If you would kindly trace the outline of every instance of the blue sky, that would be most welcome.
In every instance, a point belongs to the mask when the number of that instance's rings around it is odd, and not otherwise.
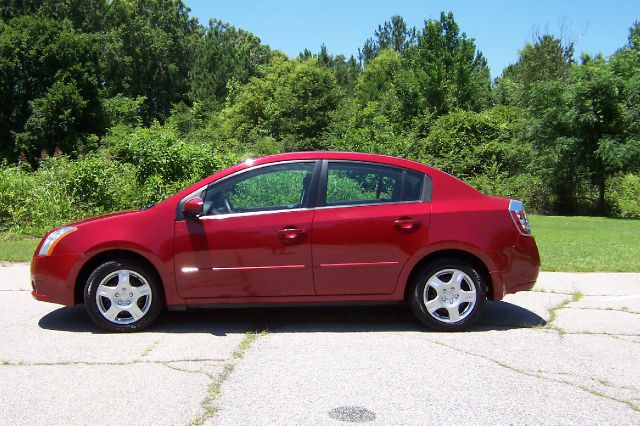
[[[494,0],[422,1],[344,0],[340,1],[270,0],[185,0],[194,15],[204,24],[214,17],[252,32],[273,48],[295,57],[305,47],[316,53],[323,42],[332,54],[355,55],[367,38],[372,37],[377,26],[396,14],[401,16],[412,26],[422,27],[424,20],[439,17],[440,11],[452,11],[462,31],[476,40],[476,44],[488,60],[493,78],[499,75],[504,67],[517,60],[518,52],[527,41],[531,41],[533,31],[559,33],[563,20],[566,34],[576,42],[576,52],[599,53],[609,56],[626,43],[629,28],[635,20],[640,20],[640,0],[613,1],[599,0],[570,1],[556,0],[502,1]]]

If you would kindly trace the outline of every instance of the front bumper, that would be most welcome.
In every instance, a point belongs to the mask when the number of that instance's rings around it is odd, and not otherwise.
[[[76,267],[82,262],[79,262],[81,256],[76,254],[66,254],[62,255],[40,256],[34,256],[31,263],[31,276],[32,296],[37,300],[71,306],[75,304],[75,278],[77,274]]]

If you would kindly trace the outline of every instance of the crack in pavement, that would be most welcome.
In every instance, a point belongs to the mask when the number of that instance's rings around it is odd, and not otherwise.
[[[574,373],[546,371],[540,369],[536,372],[541,374],[558,375],[562,375],[571,377],[584,379],[598,382],[600,385],[611,388],[624,391],[633,391],[640,392],[640,388],[636,388],[632,386],[619,385],[615,385],[605,379],[601,379],[593,377],[586,376]],[[529,370],[523,370],[533,373],[536,371]],[[631,400],[635,400],[632,397]]]
[[[611,395],[608,395],[595,389],[592,389],[587,386],[565,380],[542,376],[538,373],[530,372],[499,361],[485,355],[472,352],[450,345],[440,342],[432,340],[427,338],[426,340],[432,343],[457,351],[461,353],[479,358],[520,374],[539,379],[567,385],[580,389],[593,395],[621,403],[626,405],[636,412],[640,413],[640,405],[634,402],[634,399],[624,400]]]
[[[602,336],[617,337],[623,336],[624,337],[640,337],[640,334],[630,334],[618,333],[596,332],[581,331],[579,332],[559,331],[557,328],[549,327],[548,328],[544,327],[539,328],[533,327],[529,327],[529,328],[541,331],[554,331],[561,334],[570,335]]]
[[[222,385],[233,371],[236,365],[244,358],[244,354],[252,345],[255,340],[260,336],[265,335],[268,331],[264,330],[259,332],[247,332],[242,340],[238,345],[232,355],[232,357],[224,366],[222,372],[215,376],[209,374],[203,371],[201,373],[206,375],[211,381],[207,389],[207,394],[201,402],[201,406],[203,410],[202,414],[192,419],[188,424],[191,426],[200,426],[210,419],[219,411],[219,407],[214,403],[220,393]],[[190,372],[197,373],[195,370]]]
[[[99,366],[124,366],[140,364],[157,364],[161,365],[169,363],[192,362],[223,362],[227,361],[226,359],[206,358],[197,358],[193,359],[185,359],[159,360],[146,360],[138,359],[130,361],[114,362],[102,362],[80,361],[41,362],[10,361],[0,360],[0,367],[14,367],[47,366],[71,366],[76,365]]]
[[[538,293],[549,294],[566,295],[571,296],[575,293],[571,292],[564,292],[542,289],[533,289],[528,292]],[[582,297],[624,297],[629,296],[628,294],[583,294]]]
[[[568,309],[585,310],[605,311],[609,311],[626,313],[631,314],[640,315],[640,312],[627,309],[604,308],[598,307],[581,307],[567,306],[564,308]]]
[[[215,380],[215,377],[211,374],[203,370],[202,368],[198,370],[189,370],[184,368],[180,368],[176,366],[171,365],[170,361],[165,363],[160,363],[163,365],[173,370],[186,373],[199,374],[201,374],[211,380]]]

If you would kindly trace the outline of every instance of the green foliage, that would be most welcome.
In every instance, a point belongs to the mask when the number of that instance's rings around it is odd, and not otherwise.
[[[462,33],[452,14],[442,12],[439,20],[429,20],[418,35],[416,45],[410,48],[406,54],[414,77],[407,91],[413,92],[412,99],[420,104],[420,110],[441,114],[445,114],[457,108],[478,111],[488,106],[490,95],[490,79],[488,65],[481,52],[476,49],[474,40]]]
[[[496,81],[496,89],[494,93],[494,100],[501,104],[526,106],[533,86],[539,82],[556,80],[565,81],[569,78],[570,68],[573,61],[574,47],[573,43],[566,43],[550,34],[546,34],[537,37],[533,44],[528,42],[520,52],[518,61],[514,64],[508,66]]]
[[[15,18],[0,27],[0,127],[0,143],[5,155],[14,159],[22,152],[32,161],[43,152],[51,154],[58,148],[70,154],[80,145],[87,135],[104,131],[98,95],[98,51],[94,36],[77,32],[67,23],[27,15]]]
[[[322,148],[321,137],[330,124],[331,114],[337,106],[339,94],[335,77],[328,69],[322,66],[315,60],[288,60],[280,56],[274,56],[269,66],[264,68],[264,78],[253,78],[240,91],[232,104],[222,112],[228,118],[226,124],[230,137],[235,139],[246,145],[253,146],[265,137],[274,139],[282,143],[285,150],[310,150]]]
[[[21,167],[3,167],[0,171],[0,226],[4,229],[19,229],[22,233],[37,236],[52,228],[69,221],[128,207],[132,207],[137,196],[133,178],[133,168],[120,165],[100,156],[91,156],[82,161],[71,161],[66,157],[51,158],[43,160],[40,168],[36,172],[31,172]]]
[[[316,54],[306,49],[294,60],[262,43],[256,35],[213,18],[206,27],[198,23],[181,0],[7,0],[0,7],[0,156],[6,161],[0,169],[0,228],[33,234],[77,218],[162,200],[180,189],[245,157],[286,151],[331,149],[401,155],[408,151],[410,157],[450,172],[486,193],[522,199],[530,210],[568,214],[583,212],[638,217],[638,177],[640,173],[640,23],[633,23],[626,44],[607,60],[599,55],[574,62],[573,44],[547,33],[524,45],[517,62],[507,67],[491,88],[486,60],[449,12],[424,22],[422,29],[410,28],[399,15],[380,25],[360,51],[360,60],[330,53],[324,44]],[[345,197],[368,196],[373,187],[344,178],[331,184],[330,190]],[[274,184],[283,194],[270,193],[273,202],[289,202],[287,187]]]
[[[402,70],[402,58],[400,54],[394,51],[388,50],[384,50],[377,55],[374,59],[369,62],[358,80],[355,90],[355,96],[361,106],[365,106],[368,102],[377,101],[387,92],[393,89],[397,74]]]
[[[574,211],[582,204],[580,199],[586,184],[594,185],[598,191],[596,209],[601,213],[605,213],[606,181],[619,172],[637,171],[640,157],[640,144],[638,140],[638,133],[634,132],[634,106],[627,102],[624,95],[632,95],[618,89],[624,84],[602,57],[591,58],[584,55],[581,65],[572,66],[569,82],[563,82],[559,80],[537,83],[532,87],[528,112],[529,118],[526,128],[526,139],[531,141],[535,149],[536,159],[531,166],[553,188],[556,195],[555,210],[566,213]]]
[[[525,169],[531,150],[530,145],[522,142],[516,138],[523,124],[520,110],[516,108],[497,107],[480,113],[462,111],[449,114],[436,120],[420,151],[415,154],[419,160],[441,169],[462,179],[485,174],[489,175],[494,171],[514,175],[520,173]]]
[[[104,19],[104,27],[100,34],[100,45],[101,79],[104,83],[104,95],[109,98],[120,94],[131,98],[144,97],[145,101],[142,113],[145,123],[150,123],[155,119],[163,119],[168,116],[172,104],[186,99],[189,86],[188,74],[192,63],[194,46],[202,32],[195,18],[189,17],[189,10],[181,0],[114,0],[109,3]]]
[[[253,34],[217,20],[211,20],[204,37],[196,46],[193,66],[190,72],[190,98],[195,101],[212,100],[223,104],[228,92],[228,85],[232,81],[236,84],[244,85],[252,77],[258,75],[259,67],[268,63],[270,59],[270,50],[268,46],[261,44],[260,39]]]
[[[386,49],[395,51],[404,54],[408,51],[410,47],[414,45],[416,40],[416,28],[409,28],[404,20],[401,16],[396,15],[392,17],[390,21],[386,21],[383,25],[379,25],[374,34],[375,37],[369,39],[365,42],[363,47],[360,51],[360,60],[367,63],[374,59],[382,51]]]
[[[108,127],[113,127],[119,125],[126,125],[134,127],[142,125],[142,111],[145,98],[141,97],[131,98],[119,94],[103,100],[103,106],[105,118]]]
[[[144,195],[142,202],[157,202],[171,195],[178,190],[238,161],[238,155],[219,153],[214,151],[213,147],[205,144],[194,144],[185,142],[179,135],[178,131],[174,128],[155,123],[149,128],[138,128],[131,130],[126,127],[116,127],[105,139],[105,144],[107,148],[121,163],[130,164],[135,167],[135,181],[144,187]]]
[[[611,180],[610,185],[610,191],[608,195],[608,200],[617,216],[625,218],[633,218],[640,219],[640,175],[636,174],[625,174],[627,175],[617,177]]]
[[[186,143],[179,137],[176,130],[156,124],[150,128],[131,128],[124,126],[117,127],[106,137],[106,149],[77,160],[71,160],[66,156],[42,159],[38,169],[32,172],[28,166],[3,166],[0,170],[0,229],[37,236],[52,228],[71,221],[108,212],[131,208],[138,208],[148,203],[161,201],[192,183],[231,165],[239,160],[237,155],[220,153],[203,144],[197,145]]]
[[[66,20],[70,21],[76,29],[86,32],[93,32],[101,29],[104,23],[104,15],[108,7],[108,3],[104,0],[3,0],[0,10],[0,19],[6,22],[15,17],[26,15],[32,15],[49,18],[59,21]]]

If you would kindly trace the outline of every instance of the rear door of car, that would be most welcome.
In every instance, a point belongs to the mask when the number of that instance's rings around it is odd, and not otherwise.
[[[430,179],[417,171],[382,164],[352,161],[325,160],[323,164],[316,211],[313,222],[313,266],[316,295],[390,294],[394,291],[399,274],[407,260],[426,243],[430,213]]]

